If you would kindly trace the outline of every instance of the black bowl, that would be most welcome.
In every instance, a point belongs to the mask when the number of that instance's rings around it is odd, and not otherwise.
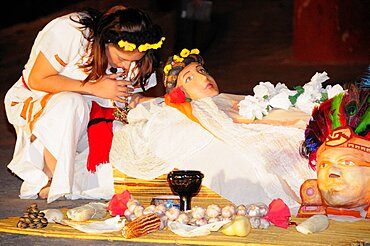
[[[167,180],[171,189],[173,193],[180,196],[180,210],[185,211],[191,209],[191,197],[195,195],[199,192],[202,181],[204,175],[200,171],[192,170],[178,170],[176,171],[171,171],[167,176]]]

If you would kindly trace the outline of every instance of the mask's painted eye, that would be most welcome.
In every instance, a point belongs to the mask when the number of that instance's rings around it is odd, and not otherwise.
[[[187,77],[186,76],[185,83],[186,83],[190,82],[193,78],[193,76],[191,75]]]
[[[208,74],[207,70],[203,67],[198,67],[197,70],[199,73],[204,74]]]
[[[321,163],[320,166],[320,168],[325,168],[329,165],[326,163]]]
[[[355,163],[353,161],[349,160],[346,160],[341,163],[344,165],[351,166],[355,166]]]

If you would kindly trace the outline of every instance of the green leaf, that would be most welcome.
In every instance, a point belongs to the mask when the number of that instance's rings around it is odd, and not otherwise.
[[[290,96],[288,97],[292,105],[295,105],[296,102],[298,97],[302,94],[304,93],[304,88],[301,86],[295,86],[294,89],[296,90],[296,94],[292,96]]]
[[[321,92],[321,97],[320,102],[322,102],[326,100],[327,98],[328,100],[328,93],[327,92],[323,92],[322,94]]]
[[[294,86],[296,87],[292,87],[298,92],[296,93],[302,94],[304,92],[304,88],[301,86]]]

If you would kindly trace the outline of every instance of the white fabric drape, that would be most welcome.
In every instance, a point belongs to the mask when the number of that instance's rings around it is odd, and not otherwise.
[[[219,109],[221,105],[216,104],[223,95],[222,94],[214,98],[207,98],[192,102],[193,113],[207,130],[198,124],[190,120],[176,109],[160,104],[158,100],[145,104],[130,112],[130,124],[117,131],[114,137],[110,157],[110,161],[116,168],[130,176],[145,179],[152,179],[168,172],[174,168],[201,170],[205,176],[202,183],[237,204],[242,204],[260,201],[268,203],[273,199],[280,197],[290,206],[298,205],[295,199],[300,196],[291,195],[291,189],[297,195],[301,184],[308,178],[314,177],[315,173],[309,170],[306,159],[302,158],[299,153],[299,146],[304,136],[304,130],[296,128],[263,124],[236,124],[229,116]]]

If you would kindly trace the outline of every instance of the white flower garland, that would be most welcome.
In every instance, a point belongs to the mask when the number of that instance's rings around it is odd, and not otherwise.
[[[322,87],[322,83],[329,79],[326,72],[320,73],[316,72],[316,74],[312,77],[310,81],[303,86],[298,86],[294,87],[294,90],[290,90],[284,83],[279,83],[274,86],[271,82],[261,82],[253,88],[254,96],[248,95],[238,104],[239,108],[239,114],[248,119],[261,119],[268,114],[268,112],[274,108],[278,108],[287,110],[291,107],[295,107],[310,115],[315,105],[318,105],[327,98],[331,98],[344,91],[341,85],[337,84],[333,86],[329,85],[324,88]]]

